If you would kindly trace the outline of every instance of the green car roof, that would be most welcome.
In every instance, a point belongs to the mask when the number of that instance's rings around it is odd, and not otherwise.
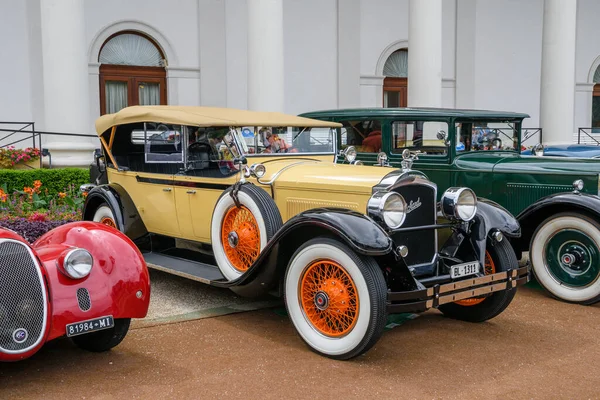
[[[354,117],[358,118],[375,117],[420,117],[429,118],[438,117],[471,118],[518,119],[530,118],[529,114],[511,112],[484,110],[437,108],[359,108],[337,109],[325,110],[309,112],[301,114],[303,116],[310,116],[311,118],[338,117]]]

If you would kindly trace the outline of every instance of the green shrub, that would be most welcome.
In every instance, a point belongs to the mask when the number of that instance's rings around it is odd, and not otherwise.
[[[38,180],[42,182],[44,189],[48,189],[48,195],[54,196],[63,191],[71,185],[77,188],[82,184],[89,182],[89,170],[81,168],[58,168],[56,169],[41,169],[19,170],[0,169],[0,187],[2,187],[5,183],[9,193],[16,191],[22,191],[24,187],[32,187],[34,181]]]

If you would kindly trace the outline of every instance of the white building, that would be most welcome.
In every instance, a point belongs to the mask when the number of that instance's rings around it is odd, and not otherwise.
[[[206,105],[283,111],[294,114],[318,109],[403,105],[490,109],[530,113],[524,127],[543,127],[545,143],[570,142],[578,128],[600,125],[600,73],[595,73],[600,63],[600,1],[591,0],[159,0],[0,0],[0,88],[0,121],[33,121],[37,130],[94,134],[93,121],[103,112],[134,104]],[[52,152],[54,165],[86,165],[91,159],[91,150],[99,146],[96,139],[46,136],[43,145]],[[16,134],[2,143],[24,135]]]

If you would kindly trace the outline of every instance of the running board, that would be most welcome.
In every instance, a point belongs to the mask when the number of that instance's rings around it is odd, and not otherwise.
[[[149,268],[159,270],[168,273],[207,284],[211,284],[216,281],[225,281],[225,279],[217,267],[212,265],[172,256],[154,252],[143,253],[143,256]]]

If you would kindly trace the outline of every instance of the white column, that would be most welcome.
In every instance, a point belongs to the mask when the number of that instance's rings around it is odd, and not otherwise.
[[[576,24],[577,2],[573,0],[545,0],[544,7],[542,52],[540,124],[543,129],[543,140],[545,144],[572,142],[574,129],[575,54],[576,42]]]
[[[248,108],[251,110],[284,112],[284,70],[283,47],[283,5],[282,0],[248,0]]]
[[[84,22],[84,2],[80,0],[41,0],[41,21],[45,120],[43,131],[94,134],[90,118],[90,108],[86,37]],[[50,150],[53,166],[87,166],[92,160],[93,149],[98,146],[98,140],[90,138],[58,136],[44,136],[44,147]]]
[[[442,0],[409,0],[409,38],[408,61],[408,107],[441,107],[442,103]]]

